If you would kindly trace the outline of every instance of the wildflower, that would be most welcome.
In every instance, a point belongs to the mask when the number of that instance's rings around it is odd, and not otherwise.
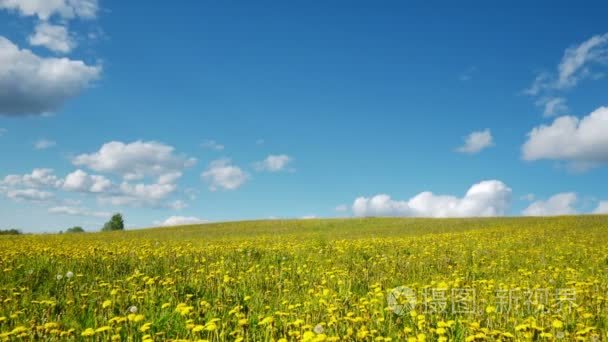
[[[57,275],[56,276],[57,281],[58,280],[62,280],[63,276],[64,275],[59,274]]]
[[[317,324],[314,328],[313,331],[317,334],[323,334],[324,330],[323,326],[321,324]]]
[[[556,319],[552,323],[552,327],[556,329],[562,329],[563,327],[563,322],[561,322],[561,321]]]
[[[95,335],[95,331],[92,328],[88,328],[82,332],[81,335],[81,336],[86,337],[94,336]]]
[[[129,312],[133,314],[137,313],[138,312],[138,308],[135,306],[130,306],[128,309]]]
[[[65,278],[71,279],[74,275],[74,273],[70,271],[68,271],[65,276],[67,277]]]

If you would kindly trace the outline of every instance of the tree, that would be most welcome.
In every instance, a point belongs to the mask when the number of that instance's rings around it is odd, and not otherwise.
[[[20,231],[16,229],[9,229],[5,230],[0,230],[0,235],[20,235],[22,234],[21,231]]]
[[[111,219],[103,226],[102,231],[106,232],[109,231],[113,231],[124,230],[124,223],[122,215],[119,213],[113,215]]]
[[[66,230],[66,233],[81,233],[85,232],[83,228],[79,226],[75,226],[75,227],[70,228]]]

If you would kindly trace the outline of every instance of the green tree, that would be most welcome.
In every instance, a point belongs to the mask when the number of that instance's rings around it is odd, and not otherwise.
[[[113,231],[124,230],[124,223],[122,215],[119,213],[113,215],[111,219],[107,222],[105,224],[101,230],[105,232],[109,231]]]
[[[21,231],[20,231],[16,229],[9,229],[5,230],[0,230],[0,235],[20,235],[22,234]]]
[[[81,233],[85,232],[83,228],[79,226],[74,226],[76,227],[72,227],[66,230],[66,233]]]

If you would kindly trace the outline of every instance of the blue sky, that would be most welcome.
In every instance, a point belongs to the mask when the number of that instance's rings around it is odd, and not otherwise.
[[[549,215],[608,211],[607,170],[608,146],[608,27],[604,19],[608,4],[596,0],[578,8],[570,2],[455,3],[386,1],[323,1],[189,2],[169,6],[153,2],[94,0],[42,2],[0,1],[0,227],[37,231],[57,231],[75,225],[97,230],[112,212],[123,212],[129,228],[203,220],[214,221],[259,218],[361,216],[434,216]]]

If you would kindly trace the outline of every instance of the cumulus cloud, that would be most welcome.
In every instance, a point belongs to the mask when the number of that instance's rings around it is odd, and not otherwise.
[[[235,190],[244,184],[249,178],[248,174],[238,167],[231,164],[230,159],[220,159],[211,162],[209,166],[201,175],[202,179],[209,183],[209,188],[211,191],[215,191],[219,189],[230,190]]]
[[[487,180],[473,185],[462,198],[446,195],[436,195],[430,192],[423,192],[408,200],[404,201],[394,200],[385,193],[370,197],[360,197],[355,200],[352,206],[354,216],[405,216],[428,217],[464,217],[497,216],[505,215],[510,206],[512,190],[501,181],[493,180]]]
[[[285,154],[278,155],[271,155],[267,156],[264,160],[254,163],[255,169],[259,171],[278,172],[286,169],[293,160],[293,158]]]
[[[61,186],[62,180],[55,175],[53,169],[45,168],[38,168],[33,170],[30,174],[19,175],[13,174],[5,176],[1,182],[0,180],[0,185],[11,187],[46,188],[55,188]]]
[[[56,146],[56,142],[51,140],[45,139],[40,139],[34,143],[34,148],[38,150],[42,150],[51,148],[55,146]]]
[[[224,145],[223,145],[219,143],[214,140],[205,140],[201,145],[202,148],[219,151],[224,150]]]
[[[55,207],[50,207],[47,211],[52,214],[64,215],[77,216],[85,216],[103,218],[107,218],[113,214],[109,212],[97,211],[93,211],[86,208],[75,207],[69,206],[57,206]]]
[[[0,36],[0,115],[17,116],[31,114],[42,114],[57,111],[66,101],[75,96],[97,79],[101,72],[101,66],[86,65],[83,61],[64,58],[46,58],[36,55],[29,50],[20,48],[4,37]]]
[[[600,201],[598,204],[597,208],[594,211],[594,213],[599,214],[608,214],[608,201]]]
[[[553,196],[546,200],[539,200],[532,203],[525,209],[523,210],[522,214],[526,216],[550,216],[561,215],[576,214],[576,209],[573,207],[577,200],[577,194],[570,192],[568,193],[560,193]]]
[[[568,161],[575,166],[591,166],[608,161],[608,107],[601,107],[581,119],[573,116],[564,116],[556,118],[552,124],[538,126],[528,133],[528,138],[522,148],[523,159],[532,161],[544,159]]]
[[[75,166],[84,166],[95,171],[112,173],[120,175],[127,180],[135,180],[144,178],[146,176],[169,177],[173,177],[184,169],[192,166],[196,163],[196,159],[187,157],[183,155],[176,154],[174,147],[157,142],[151,141],[137,141],[130,143],[125,143],[117,141],[113,141],[104,144],[97,152],[78,155],[72,161]]]
[[[90,175],[82,170],[79,169],[67,175],[63,183],[63,189],[67,191],[85,192],[98,193],[102,193],[107,191],[111,189],[113,185],[111,181],[105,177],[100,175]]]
[[[484,149],[490,147],[494,145],[493,141],[493,137],[491,133],[490,129],[486,129],[482,131],[476,131],[469,134],[465,139],[464,145],[456,149],[457,152],[470,154],[474,154],[478,153]]]
[[[596,65],[605,65],[608,61],[608,33],[594,36],[578,45],[572,46],[566,49],[555,74],[544,72],[538,75],[530,87],[523,92],[529,95],[537,95],[544,91],[557,89],[559,90],[573,87],[582,79],[595,75],[591,68]]]
[[[71,37],[66,27],[62,25],[55,25],[45,22],[41,22],[36,25],[35,31],[28,39],[29,43],[34,46],[43,46],[57,53],[69,53],[76,45],[74,41]]]
[[[568,107],[565,98],[559,97],[545,97],[536,101],[536,105],[544,108],[543,113],[544,117],[552,117],[558,115],[564,114],[568,111]]]
[[[52,16],[56,15],[63,19],[72,19],[77,17],[87,19],[95,18],[98,10],[98,0],[0,0],[0,9],[5,9],[15,11],[24,16],[36,16],[42,20],[47,20]]]
[[[166,226],[175,226],[184,225],[199,224],[208,222],[209,221],[194,217],[176,216],[172,216],[163,221],[157,221],[154,223],[159,225]]]
[[[19,201],[25,201],[42,202],[50,200],[54,198],[54,194],[49,192],[36,189],[19,189],[9,190],[6,192],[6,196],[11,199]]]

